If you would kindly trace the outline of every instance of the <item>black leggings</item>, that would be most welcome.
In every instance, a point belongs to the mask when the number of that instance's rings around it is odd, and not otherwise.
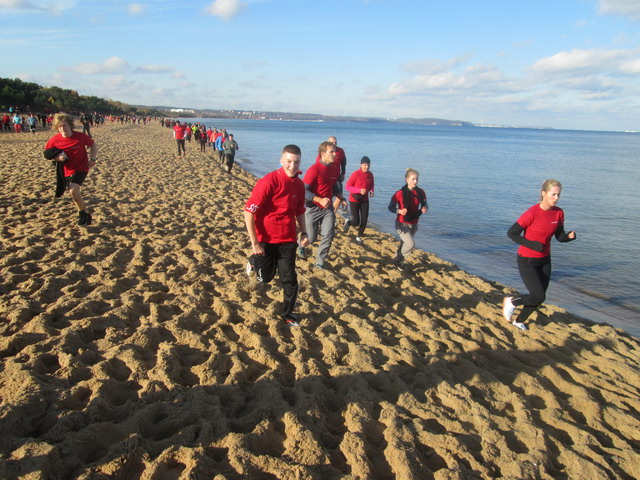
[[[352,217],[350,224],[354,227],[359,227],[357,236],[361,237],[362,236],[367,225],[369,213],[369,201],[365,202],[350,202],[350,209]]]
[[[524,306],[517,318],[517,321],[523,323],[544,301],[546,297],[546,292],[549,285],[551,274],[551,260],[550,256],[539,258],[534,258],[518,256],[517,261],[519,272],[524,283],[530,293],[513,298],[512,302],[514,306]]]
[[[181,152],[185,154],[186,156],[185,141],[184,139],[177,139],[178,156],[182,155],[181,154]]]
[[[269,283],[274,277],[277,271],[279,273],[280,280],[283,285],[283,316],[293,313],[296,302],[298,291],[298,283],[295,267],[297,243],[295,242],[276,244],[260,243],[265,252],[264,255],[251,255],[249,261],[256,271],[257,279],[259,283]]]
[[[234,163],[234,155],[224,154],[224,160],[226,161],[227,171],[230,174]]]

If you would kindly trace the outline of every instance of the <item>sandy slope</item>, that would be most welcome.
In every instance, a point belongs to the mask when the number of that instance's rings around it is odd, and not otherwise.
[[[304,328],[291,330],[275,319],[281,297],[281,287],[260,288],[242,270],[248,249],[241,209],[256,179],[238,168],[229,176],[191,143],[187,160],[176,161],[170,130],[156,126],[108,126],[94,130],[100,149],[98,167],[91,172],[83,192],[94,213],[94,224],[87,229],[75,225],[76,215],[67,197],[53,202],[54,172],[40,152],[50,133],[1,135],[0,254],[0,478],[239,479],[471,479],[632,479],[640,473],[640,342],[611,326],[587,324],[555,307],[544,307],[528,333],[518,331],[501,321],[500,305],[507,288],[464,273],[454,265],[422,251],[412,257],[412,272],[400,273],[389,266],[396,240],[369,230],[364,247],[339,232],[329,258],[330,270],[315,271],[310,260],[298,261],[301,290],[298,307]]]

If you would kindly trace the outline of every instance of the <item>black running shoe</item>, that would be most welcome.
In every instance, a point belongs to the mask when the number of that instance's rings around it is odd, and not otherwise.
[[[291,313],[288,314],[285,315],[284,314],[282,318],[287,325],[287,326],[292,327],[300,327],[300,325],[299,320],[297,316]]]
[[[85,225],[87,226],[91,225],[92,221],[92,215],[88,213],[86,213],[85,216]]]
[[[394,261],[394,264],[396,268],[400,271],[404,271],[405,269],[404,264],[403,266],[403,261],[396,257]]]
[[[85,225],[87,220],[86,218],[86,214],[87,215],[85,211],[80,211],[79,214],[78,221],[78,225]]]

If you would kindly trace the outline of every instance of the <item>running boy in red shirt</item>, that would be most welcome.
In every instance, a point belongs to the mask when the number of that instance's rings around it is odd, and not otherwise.
[[[299,326],[298,317],[293,314],[298,292],[298,285],[295,267],[297,241],[304,247],[309,243],[305,222],[305,184],[298,178],[301,158],[301,149],[295,145],[288,145],[283,148],[280,162],[281,168],[266,175],[257,182],[244,208],[244,217],[252,248],[252,253],[246,267],[247,274],[256,273],[257,281],[261,283],[269,283],[274,277],[277,269],[283,286],[284,294],[282,318],[290,327]],[[298,235],[296,225],[300,231]]]

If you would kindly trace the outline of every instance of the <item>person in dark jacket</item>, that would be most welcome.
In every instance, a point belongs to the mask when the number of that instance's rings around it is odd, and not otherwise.
[[[421,215],[426,214],[428,210],[427,197],[425,191],[418,187],[419,172],[413,169],[408,168],[405,175],[406,185],[396,192],[392,197],[388,207],[389,211],[396,214],[395,228],[400,238],[400,243],[394,260],[394,264],[400,271],[404,270],[403,263],[408,255],[415,249],[415,242],[414,238],[418,228],[418,222]]]

